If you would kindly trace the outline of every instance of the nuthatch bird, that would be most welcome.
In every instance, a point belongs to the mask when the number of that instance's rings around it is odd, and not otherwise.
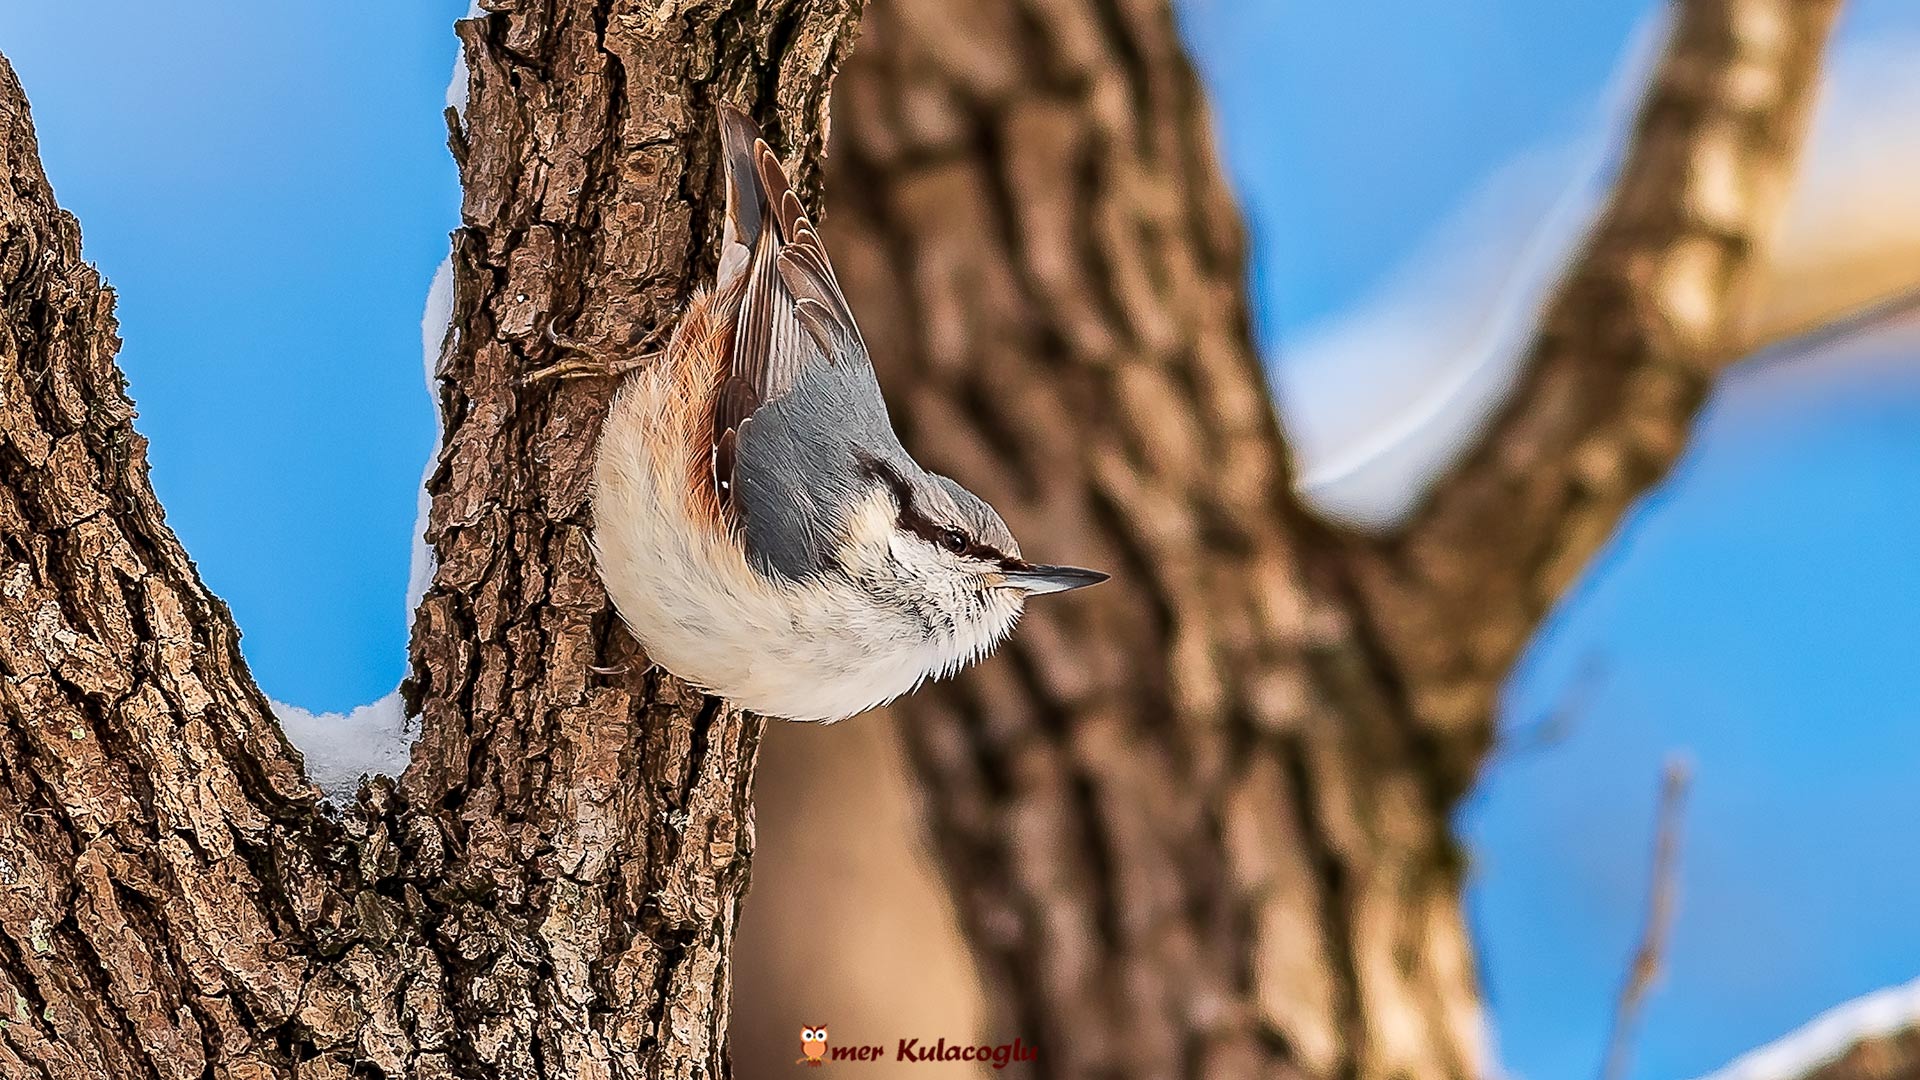
[[[817,233],[772,151],[748,116],[724,106],[720,116],[727,210],[716,284],[693,297],[662,356],[626,375],[603,426],[594,471],[594,537],[601,576],[619,614],[655,663],[688,682],[764,715],[831,722],[876,707],[986,655],[1009,633],[1029,596],[1084,587],[1107,579],[1097,571],[1027,562],[1000,515],[958,483],[918,466],[893,430],[867,349]]]

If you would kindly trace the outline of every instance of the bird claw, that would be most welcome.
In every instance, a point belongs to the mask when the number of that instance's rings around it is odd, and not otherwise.
[[[625,674],[632,669],[627,663],[614,666],[589,665],[589,670],[596,674],[604,676],[616,676]]]
[[[649,363],[654,357],[645,356],[637,359],[625,360],[612,360],[601,358],[566,360],[525,374],[521,379],[525,385],[554,379],[565,380],[588,378],[618,378]]]
[[[640,347],[641,356],[633,357],[614,357],[594,347],[559,332],[550,319],[542,336],[559,351],[577,354],[574,358],[566,359],[523,375],[522,384],[531,384],[552,379],[566,380],[580,378],[620,378],[633,371],[651,364],[660,354],[649,349],[658,342],[658,333],[650,334]]]

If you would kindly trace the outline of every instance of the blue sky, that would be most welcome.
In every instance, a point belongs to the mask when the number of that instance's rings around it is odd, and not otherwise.
[[[1852,995],[1920,975],[1920,861],[1902,857],[1919,814],[1920,562],[1907,554],[1920,527],[1920,384],[1909,339],[1857,347],[1818,365],[1775,364],[1731,381],[1679,475],[1641,508],[1542,637],[1510,687],[1507,725],[1516,729],[1571,697],[1576,716],[1562,742],[1500,761],[1462,818],[1475,852],[1472,903],[1504,1060],[1520,1075],[1547,1079],[1595,1072],[1606,1015],[1640,919],[1655,787],[1663,756],[1683,750],[1697,772],[1671,972],[1650,1006],[1636,1076],[1656,1080],[1707,1070]],[[194,0],[159,7],[120,3],[0,7],[0,47],[16,65],[34,103],[44,158],[62,202],[81,218],[88,253],[119,291],[126,367],[170,520],[245,632],[245,652],[270,695],[314,709],[343,710],[388,693],[403,673],[407,617],[402,609],[420,471],[433,442],[432,410],[420,377],[419,322],[427,286],[457,219],[457,189],[440,115],[461,2],[344,0],[327,11]],[[1339,5],[1189,0],[1182,19],[1217,102],[1227,159],[1257,235],[1255,290],[1263,336],[1282,366],[1291,335],[1360,305],[1504,161],[1591,124],[1609,77],[1649,5],[1363,0]],[[1847,33],[1866,36],[1920,21],[1897,0],[1864,0]]]
[[[421,375],[419,324],[427,286],[458,221],[458,176],[445,149],[444,96],[454,51],[449,27],[465,2],[344,0],[323,12],[303,5],[188,2],[157,5],[113,1],[102,4],[0,4],[0,47],[16,67],[34,107],[42,155],[61,202],[81,219],[86,253],[117,290],[126,369],[167,515],[214,590],[229,602],[245,634],[244,651],[271,695],[305,705],[339,710],[388,693],[403,674],[407,625],[404,597],[420,470],[433,446],[433,412]]]
[[[1257,297],[1268,338],[1350,306],[1497,165],[1549,134],[1583,121],[1633,29],[1651,6],[1643,1],[1545,5],[1514,0],[1453,0],[1447,3],[1371,0],[1334,4],[1253,0],[1188,0],[1179,6],[1184,29],[1214,93],[1214,108],[1227,133],[1223,143],[1256,238]]]

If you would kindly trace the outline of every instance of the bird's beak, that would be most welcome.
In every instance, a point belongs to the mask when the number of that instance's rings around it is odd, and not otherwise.
[[[1030,595],[1036,595],[1068,591],[1107,581],[1110,575],[1097,571],[1067,566],[1062,566],[1022,563],[1003,570],[1006,586],[1020,589]]]

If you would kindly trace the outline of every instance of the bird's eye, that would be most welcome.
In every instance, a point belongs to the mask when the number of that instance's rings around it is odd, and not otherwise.
[[[955,554],[962,554],[970,545],[970,539],[966,533],[956,528],[949,527],[941,530],[939,534],[939,540],[940,546]]]

